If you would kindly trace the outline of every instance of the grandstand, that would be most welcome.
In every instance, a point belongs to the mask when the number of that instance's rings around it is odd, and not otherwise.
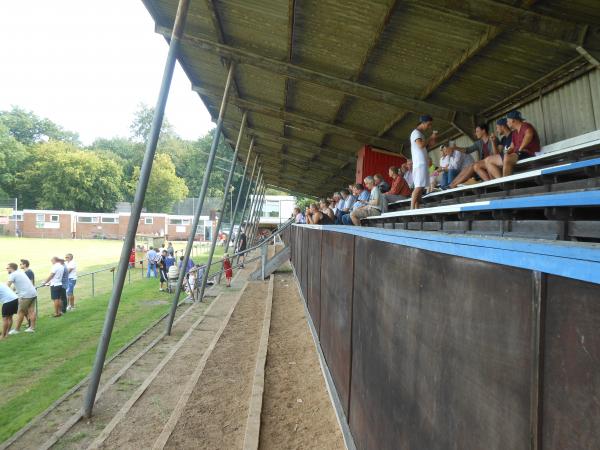
[[[366,145],[410,158],[409,137],[421,114],[431,114],[441,142],[453,140],[460,146],[471,144],[476,123],[492,123],[517,108],[538,131],[542,147],[536,156],[518,162],[513,175],[425,195],[421,209],[411,210],[409,200],[391,204],[388,212],[363,219],[360,227],[332,225],[296,225],[281,229],[300,295],[346,448],[354,449],[600,449],[600,302],[600,6],[596,0],[501,1],[497,0],[317,1],[231,0],[225,1],[143,0],[160,33],[171,48],[157,109],[160,120],[175,57],[216,122],[215,147],[222,134],[234,150],[234,160],[245,161],[257,201],[247,210],[250,217],[260,215],[266,185],[313,197],[329,195],[355,181],[357,152]],[[224,443],[239,430],[205,414],[211,377],[198,382],[206,356],[193,353],[200,372],[172,384],[177,387],[167,419],[139,438],[149,447],[203,446],[202,435],[192,442],[186,430],[219,429]],[[126,414],[141,395],[126,402],[90,446],[111,445],[111,434],[126,422],[146,423],[142,406],[133,419]],[[210,346],[219,355],[219,333],[231,336],[249,324],[227,320],[233,312],[216,298],[213,304],[225,320]],[[272,277],[268,290],[262,282],[228,300],[233,309],[246,292],[263,291],[274,306]],[[252,428],[253,444],[243,448],[269,448],[259,430]],[[239,363],[242,352],[232,344],[228,360]],[[96,394],[93,387],[87,397],[86,414],[90,412]],[[249,222],[248,242],[256,242],[256,227]],[[150,138],[146,154],[150,162],[157,143]],[[120,432],[124,440],[135,437],[134,427]],[[261,399],[261,384],[247,396]],[[292,412],[290,404],[280,414],[282,421]],[[429,152],[435,162],[440,158],[437,147]],[[305,448],[315,445],[309,441],[290,447]],[[247,413],[260,428],[261,417]],[[95,369],[100,372],[104,360],[98,357]],[[105,329],[110,336],[110,309]]]

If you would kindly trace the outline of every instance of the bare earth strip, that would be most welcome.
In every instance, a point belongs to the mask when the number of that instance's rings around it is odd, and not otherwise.
[[[297,449],[344,449],[345,446],[327,390],[299,294],[292,273],[276,273],[275,278],[271,322],[265,378],[265,388],[263,400],[259,448],[264,450]]]
[[[192,393],[180,419],[164,448],[175,449],[190,448],[201,449],[239,449],[243,444],[248,408],[255,368],[257,351],[264,317],[265,302],[267,294],[268,282],[250,282],[221,337],[207,362],[199,382]]]

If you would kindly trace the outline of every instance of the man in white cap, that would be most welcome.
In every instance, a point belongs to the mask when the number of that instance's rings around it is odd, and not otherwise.
[[[432,135],[427,140],[424,134],[432,125],[433,118],[428,114],[420,116],[420,122],[410,135],[412,164],[412,172],[414,184],[414,188],[411,199],[411,209],[415,209],[419,208],[423,191],[429,183],[428,161],[428,150],[434,146],[436,141],[437,131],[433,131]]]

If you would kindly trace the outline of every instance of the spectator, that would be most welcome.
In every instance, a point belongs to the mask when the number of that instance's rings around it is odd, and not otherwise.
[[[434,130],[431,136],[426,141],[424,132],[431,128],[433,119],[430,115],[422,115],[418,125],[412,132],[410,136],[411,146],[412,168],[412,173],[414,184],[411,200],[411,209],[419,208],[424,189],[429,185],[429,176],[427,164],[427,157],[428,151],[436,142],[437,131]]]
[[[58,257],[53,257],[51,260],[52,265],[50,274],[44,282],[44,285],[50,286],[50,294],[54,309],[54,313],[53,317],[62,317],[62,307],[61,303],[62,295],[62,281],[65,268]]]
[[[370,195],[369,191],[365,189],[361,183],[356,183],[358,184],[353,185],[353,195],[356,199],[349,213],[342,216],[342,223],[345,225],[352,225],[352,220],[350,216],[350,213],[355,210],[362,206],[368,202]]]
[[[337,214],[337,211],[340,207],[343,202],[340,192],[335,192],[333,195],[333,206],[330,206],[331,208],[334,212],[334,214]]]
[[[157,261],[160,257],[159,255],[151,245],[146,255],[147,263],[147,278],[150,278],[151,274],[153,274],[153,277],[156,278],[158,277],[157,272]]]
[[[475,129],[475,135],[477,139],[473,144],[468,147],[462,148],[455,145],[453,147],[454,150],[458,150],[466,154],[477,152],[479,160],[471,165],[464,168],[455,178],[450,185],[452,189],[470,179],[476,174],[483,180],[486,181],[490,180],[490,176],[487,171],[485,159],[493,154],[493,143],[488,133],[488,126],[484,123],[480,123]]]
[[[167,249],[167,253],[172,257],[174,257],[174,252],[175,254],[174,248],[171,241],[170,243],[169,241]]]
[[[0,284],[0,304],[2,304],[2,319],[3,323],[2,332],[0,339],[3,339],[7,337],[12,326],[14,313],[15,315],[18,311],[18,296],[9,287],[4,284]]]
[[[438,178],[441,172],[437,166],[433,162],[432,158],[428,157],[427,160],[428,165],[429,181],[428,193],[433,192],[436,188]]]
[[[530,123],[526,122],[519,111],[512,111],[507,114],[507,124],[509,129],[512,130],[511,143],[508,148],[504,148],[503,152],[493,156],[486,162],[492,176],[494,178],[511,175],[518,160],[525,159],[534,156],[540,149],[540,141],[539,136],[536,130]],[[502,167],[502,172],[499,171]]]
[[[360,219],[380,214],[387,211],[386,210],[387,205],[385,195],[381,193],[379,189],[376,185],[373,177],[369,176],[364,179],[365,184],[370,191],[369,200],[361,206],[354,210],[350,215],[353,225],[360,226]]]
[[[459,173],[458,166],[460,162],[462,153],[453,149],[454,148],[447,145],[442,145],[441,149],[442,151],[442,157],[440,161],[440,170],[442,173],[441,182],[440,184],[442,189],[447,189],[450,184]]]
[[[25,273],[35,287],[35,277],[34,273],[30,268],[30,264],[29,260],[25,259],[21,259],[20,262],[19,266],[21,270]]]
[[[333,209],[329,204],[326,199],[321,199],[319,205],[320,210],[329,220],[327,224],[331,224],[335,222],[335,213]]]
[[[378,187],[381,193],[387,193],[390,189],[390,185],[385,180],[381,174],[378,173],[373,176],[376,186]]]
[[[414,183],[412,171],[413,167],[412,164],[412,160],[409,159],[408,161],[401,166],[401,175],[405,180],[410,189],[412,195],[412,191],[414,188]]]
[[[405,199],[410,197],[411,191],[409,186],[405,179],[401,174],[400,169],[394,166],[390,166],[388,171],[389,175],[392,180],[392,184],[390,190],[386,194],[386,199],[388,203],[397,201]]]
[[[305,224],[306,222],[306,220],[303,213],[301,212],[300,208],[296,206],[295,208],[294,206],[294,222],[297,224]]]
[[[74,291],[77,280],[77,265],[73,258],[73,256],[70,252],[65,255],[66,266],[68,275],[68,283],[66,291],[68,305],[66,309],[69,311],[75,309],[75,302]]]
[[[225,274],[226,280],[226,287],[231,287],[231,282],[233,274],[232,266],[230,261],[229,256],[226,252],[223,256],[223,269]]]
[[[240,230],[240,234],[238,244],[238,246],[236,250],[236,253],[244,252],[246,250],[247,246],[247,238],[245,232],[245,228],[241,228]],[[241,254],[243,255],[238,256],[238,264],[240,268],[244,268],[245,257],[245,253]]]
[[[61,263],[64,268],[61,281],[62,281],[61,288],[61,310],[63,314],[67,312],[68,301],[67,296],[67,292],[69,281],[68,275],[69,275],[68,269],[64,259],[59,258],[59,262]]]
[[[129,261],[129,267],[130,269],[134,269],[135,268],[136,258],[136,252],[135,248],[132,248],[130,252]]]
[[[512,132],[508,125],[508,118],[501,118],[496,121],[496,132],[498,136],[499,140],[496,144],[496,136],[494,135],[491,136],[493,143],[496,148],[494,154],[500,154],[504,152],[504,149],[510,148],[512,141]]]
[[[29,278],[22,270],[18,270],[17,263],[8,263],[7,270],[9,274],[7,284],[9,288],[14,286],[18,299],[18,304],[17,319],[15,329],[10,331],[9,334],[15,334],[19,333],[22,322],[26,315],[29,322],[29,327],[24,331],[29,332],[35,332],[35,303],[37,300],[37,291]]]
[[[355,198],[347,189],[343,189],[339,192],[342,198],[340,202],[340,206],[336,212],[336,219],[335,224],[343,224],[342,220],[343,216],[350,213],[352,206],[355,201]]]
[[[190,255],[185,271],[186,271],[187,274],[193,267],[194,269],[195,264],[193,260]],[[182,269],[184,258],[184,256],[180,256],[180,261],[178,266],[179,270],[183,270]]]
[[[306,217],[307,223],[315,225],[319,224],[320,225],[324,225],[331,224],[332,222],[328,215],[319,210],[319,208],[316,203],[312,203],[309,208],[309,212]]]
[[[161,253],[158,262],[160,280],[160,284],[159,291],[165,291],[164,284],[168,282],[168,278],[167,255],[167,251],[165,248]]]

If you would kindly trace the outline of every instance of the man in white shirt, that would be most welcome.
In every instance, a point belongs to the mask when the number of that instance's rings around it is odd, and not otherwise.
[[[18,307],[16,324],[14,329],[9,332],[9,334],[15,334],[19,333],[22,322],[26,315],[29,321],[30,326],[24,331],[29,332],[34,332],[36,316],[35,311],[35,303],[37,300],[37,291],[28,276],[23,271],[19,270],[16,263],[8,263],[7,270],[9,274],[7,283],[8,287],[15,290],[18,297]]]
[[[0,339],[6,338],[12,326],[13,319],[13,315],[17,313],[18,309],[18,297],[9,287],[4,284],[0,284],[0,304],[2,307],[2,322],[3,320],[2,334],[0,335]]]
[[[73,256],[70,252],[65,255],[65,264],[67,268],[68,272],[68,285],[66,291],[68,302],[67,310],[69,311],[75,309],[75,305],[74,290],[77,280],[77,265],[73,258]]]
[[[61,302],[63,286],[62,280],[65,267],[61,262],[61,260],[57,257],[53,257],[51,260],[52,264],[51,271],[44,283],[46,286],[50,286],[51,299],[54,305],[54,313],[53,317],[62,317],[62,302]]]
[[[436,139],[437,131],[433,131],[433,133],[427,140],[424,134],[432,125],[433,118],[429,115],[421,115],[419,123],[410,135],[411,147],[411,154],[413,169],[412,171],[414,183],[414,188],[411,199],[411,209],[417,209],[420,205],[422,195],[425,188],[429,183],[428,160],[428,150],[435,145]]]

